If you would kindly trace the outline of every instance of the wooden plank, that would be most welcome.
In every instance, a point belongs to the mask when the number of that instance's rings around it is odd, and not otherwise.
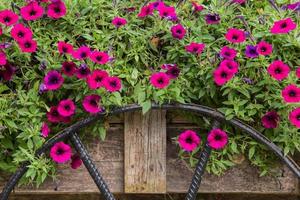
[[[271,193],[283,195],[289,194],[300,195],[299,190],[299,181],[287,167],[279,167],[276,171],[280,174],[276,177],[267,176],[265,177],[259,177],[259,173],[255,166],[251,166],[246,160],[229,170],[222,176],[219,177],[205,173],[199,193],[236,193],[271,194]],[[106,140],[102,141],[92,138],[88,139],[91,134],[86,134],[84,140],[93,160],[107,182],[111,190],[115,193],[124,193],[124,134],[124,130],[122,125],[112,125],[108,131]],[[48,179],[45,183],[38,188],[29,186],[25,187],[18,187],[14,190],[16,195],[21,194],[35,195],[46,194],[76,194],[81,195],[83,194],[100,193],[83,165],[78,170],[73,170],[67,165],[58,165],[58,175],[57,180]],[[177,126],[169,126],[167,129],[168,136],[167,137],[167,193],[186,193],[188,187],[190,183],[193,172],[184,161],[180,160],[177,155],[178,151],[178,147],[170,139],[179,134],[184,129]],[[6,179],[0,182],[0,190],[6,182],[9,177],[0,176]],[[195,130],[200,132],[200,128]],[[39,198],[30,198],[34,200]]]
[[[124,168],[125,170],[124,175],[125,193],[166,193],[166,122],[165,111],[157,110],[153,110],[143,116],[141,112],[125,113],[124,131]]]

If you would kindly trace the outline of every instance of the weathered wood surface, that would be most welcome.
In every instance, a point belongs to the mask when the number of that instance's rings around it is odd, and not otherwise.
[[[276,177],[263,177],[259,178],[259,174],[255,167],[251,166],[245,161],[228,171],[221,177],[205,174],[199,193],[241,193],[245,192],[250,193],[271,194],[269,193],[286,194],[299,194],[299,180],[286,167],[282,167],[279,171],[280,176]],[[124,187],[124,131],[123,124],[113,123],[109,129],[106,141],[101,141],[93,139],[90,142],[86,143],[92,158],[103,175],[109,186],[114,193],[124,193]],[[67,165],[60,165],[58,168],[58,177],[56,181],[48,180],[40,188],[26,187],[16,188],[16,194],[67,194],[74,193],[78,194],[93,193],[98,193],[97,189],[83,165],[77,170],[73,170]],[[186,163],[177,158],[177,154],[178,150],[175,144],[172,143],[171,138],[182,131],[179,124],[168,124],[167,129],[167,192],[172,193],[185,193],[189,185],[193,172],[188,168]],[[192,125],[189,125],[189,128],[196,128]],[[0,182],[0,188],[5,183]]]
[[[133,112],[125,114],[124,129],[124,181],[125,193],[166,193],[166,115],[166,111],[154,110],[143,116],[141,112]]]

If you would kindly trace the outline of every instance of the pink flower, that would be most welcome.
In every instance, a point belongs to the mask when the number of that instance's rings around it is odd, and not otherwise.
[[[257,46],[257,52],[261,55],[265,55],[263,56],[270,55],[272,53],[273,49],[272,50],[272,45],[264,41],[262,41],[258,43]]]
[[[186,51],[191,53],[194,54],[198,54],[198,55],[202,53],[205,47],[205,44],[201,43],[197,43],[193,42],[189,44],[190,45],[185,46]]]
[[[15,67],[13,67],[10,63],[6,62],[6,64],[2,66],[0,64],[0,81],[1,79],[7,81],[11,80],[13,75],[14,75],[15,71]]]
[[[115,17],[112,21],[112,24],[117,28],[118,28],[127,24],[127,20],[124,18],[119,17]]]
[[[73,156],[72,154],[71,161],[71,167],[72,169],[76,169],[80,167],[82,164],[82,160],[81,160],[79,155],[78,154],[74,154]]]
[[[44,10],[42,6],[41,6],[36,2],[32,2],[28,4],[20,9],[20,13],[23,19],[29,21],[37,20],[38,19],[42,17],[44,13]]]
[[[44,123],[43,121],[41,129],[41,133],[42,137],[46,138],[46,136],[47,138],[50,132],[50,129],[45,121]]]
[[[214,149],[221,149],[225,147],[228,142],[228,138],[227,133],[220,129],[214,129],[209,132],[207,140],[210,147]]]
[[[66,15],[67,10],[65,4],[60,0],[53,2],[52,3],[48,5],[47,16],[53,19],[58,19]]]
[[[223,67],[217,67],[219,68],[215,69],[213,73],[214,81],[218,86],[221,86],[228,82],[234,75],[233,71],[226,67],[222,66]]]
[[[5,53],[0,51],[0,66],[6,65],[7,62],[7,58]],[[3,67],[0,67],[0,71],[1,71]]]
[[[167,6],[163,4],[161,4],[157,9],[161,18],[165,18],[171,20],[177,20],[177,16],[175,8],[170,6]]]
[[[170,80],[169,76],[165,73],[161,72],[156,72],[158,73],[153,73],[150,78],[150,83],[156,88],[161,89],[165,88],[170,84]]]
[[[26,27],[22,24],[16,24],[16,26],[15,24],[11,30],[11,34],[12,38],[13,38],[17,41],[19,42],[19,41],[21,42],[23,40],[31,40],[33,35],[33,34],[30,28]]]
[[[280,81],[284,79],[289,75],[290,69],[288,65],[279,60],[276,60],[272,63],[271,63],[267,70],[270,75],[275,79]]]
[[[287,18],[285,19],[284,19],[274,22],[274,24],[272,28],[270,30],[271,33],[274,34],[286,34],[295,29],[296,29],[297,25],[291,18]]]
[[[244,4],[246,1],[247,0],[232,0],[233,3]]]
[[[221,67],[225,67],[229,70],[234,74],[236,74],[237,73],[239,68],[239,65],[236,61],[232,60],[228,60],[226,59],[222,61],[219,66]]]
[[[2,27],[1,26],[0,29],[0,37],[3,33]]]
[[[300,102],[300,88],[293,84],[291,84],[289,85],[282,90],[282,96],[285,102],[288,103],[296,103]]]
[[[78,60],[82,60],[89,57],[91,52],[89,47],[85,46],[82,46],[76,50],[74,50],[72,54],[73,58]]]
[[[64,99],[66,100],[62,100],[59,102],[57,110],[60,115],[64,117],[69,117],[75,114],[76,107],[74,103],[71,99]]]
[[[245,41],[246,39],[246,35],[244,31],[242,30],[237,29],[233,28],[232,28],[228,29],[228,30],[225,36],[225,37],[229,42],[236,43],[241,43]]]
[[[73,46],[71,44],[61,41],[60,40],[57,44],[59,53],[62,54],[72,54],[73,52]]]
[[[299,80],[300,78],[300,68],[299,66],[296,70],[296,75]]]
[[[180,69],[176,66],[172,66],[168,67],[166,74],[168,75],[170,79],[175,79],[179,76],[180,72]]]
[[[58,107],[56,106],[52,106],[51,108],[50,106],[50,110],[47,112],[46,117],[47,115],[47,120],[52,123],[58,123],[62,121],[62,117],[59,113],[58,111]]]
[[[76,75],[78,79],[84,79],[88,77],[91,73],[91,72],[87,65],[86,64],[82,64],[78,67],[80,68],[76,71]]]
[[[154,9],[153,6],[149,5],[142,7],[140,13],[138,15],[139,18],[144,18],[148,16],[153,14]]]
[[[177,67],[177,65],[175,64],[162,64],[161,67],[161,69],[167,70],[171,68],[172,67]]]
[[[37,48],[37,42],[35,40],[31,39],[23,39],[25,40],[18,41],[19,47],[20,47],[22,52],[27,53],[32,53],[36,52]]]
[[[70,160],[71,158],[71,147],[63,142],[59,142],[52,146],[50,152],[50,157],[57,163],[64,163]]]
[[[104,79],[104,83],[103,84],[106,90],[110,92],[113,92],[120,91],[122,86],[121,84],[121,80],[118,77],[114,76],[110,76],[112,77],[107,77]]]
[[[191,130],[186,130],[179,135],[178,140],[180,147],[184,150],[190,152],[194,151],[199,145],[201,141],[200,137],[197,134],[197,133]]]
[[[99,95],[93,94],[94,95],[89,95],[85,97],[82,104],[83,104],[83,108],[88,112],[94,114],[95,114],[102,111],[102,109],[100,105],[100,103],[101,97]]]
[[[205,9],[204,8],[204,7],[196,2],[192,1],[192,5],[194,9],[194,12],[199,12]]]
[[[11,11],[11,10],[5,9],[7,10],[1,10],[0,13],[0,23],[1,23],[7,26],[10,26],[14,24],[18,21],[18,15]]]
[[[295,126],[298,128],[300,128],[300,108],[298,108],[294,109],[291,113],[290,111],[289,118],[290,122]]]
[[[263,116],[261,120],[264,127],[268,129],[272,129],[277,128],[279,120],[280,120],[279,116],[276,111],[272,111],[268,112]]]
[[[110,75],[104,70],[101,70],[97,69],[92,72],[92,74],[87,77],[86,81],[90,89],[97,89],[104,86],[104,82],[105,78],[106,78]]]
[[[237,53],[238,52],[234,49],[227,46],[225,46],[221,49],[220,54],[220,56],[223,58],[230,60],[232,60],[236,57]]]
[[[175,38],[180,40],[183,39],[186,33],[186,31],[184,27],[180,24],[178,24],[171,27],[172,36]]]
[[[90,55],[90,59],[94,62],[98,64],[104,65],[105,64],[109,61],[109,56],[106,52],[98,51],[93,51]]]
[[[62,76],[58,71],[54,70],[50,71],[49,71],[44,78],[43,82],[46,87],[47,90],[56,90],[60,88],[63,84],[64,80]]]
[[[77,67],[75,63],[70,61],[65,61],[62,65],[62,73],[65,74],[65,75],[70,77],[74,75],[77,71]]]

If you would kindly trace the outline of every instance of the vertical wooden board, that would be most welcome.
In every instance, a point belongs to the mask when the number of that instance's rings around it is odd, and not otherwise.
[[[124,186],[125,193],[166,193],[166,112],[159,110],[153,110],[144,115],[140,112],[125,113],[124,142]]]

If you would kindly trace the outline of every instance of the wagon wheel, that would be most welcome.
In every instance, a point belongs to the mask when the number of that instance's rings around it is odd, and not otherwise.
[[[123,107],[114,109],[109,113],[101,113],[89,117],[70,126],[62,131],[53,138],[48,141],[36,152],[36,156],[40,156],[52,147],[55,143],[66,139],[70,139],[88,171],[93,179],[99,190],[106,200],[116,200],[108,188],[99,171],[91,159],[85,147],[75,131],[77,131],[93,122],[102,118],[107,115],[114,115],[126,112],[133,112],[141,109],[141,106],[137,105],[130,105]],[[285,156],[281,149],[256,130],[237,119],[226,120],[225,116],[216,110],[205,106],[192,104],[166,104],[161,106],[153,103],[152,109],[175,110],[181,110],[195,113],[195,114],[211,118],[213,119],[213,128],[219,127],[221,123],[227,123],[242,130],[256,140],[266,146],[280,158],[299,179],[300,177],[300,168],[289,156]],[[200,154],[199,161],[196,167],[192,181],[185,199],[188,200],[195,200],[207,162],[210,156],[211,150],[210,146],[206,142],[204,149]],[[26,173],[29,162],[25,162],[11,177],[3,189],[0,200],[7,200],[9,195],[22,176]]]

